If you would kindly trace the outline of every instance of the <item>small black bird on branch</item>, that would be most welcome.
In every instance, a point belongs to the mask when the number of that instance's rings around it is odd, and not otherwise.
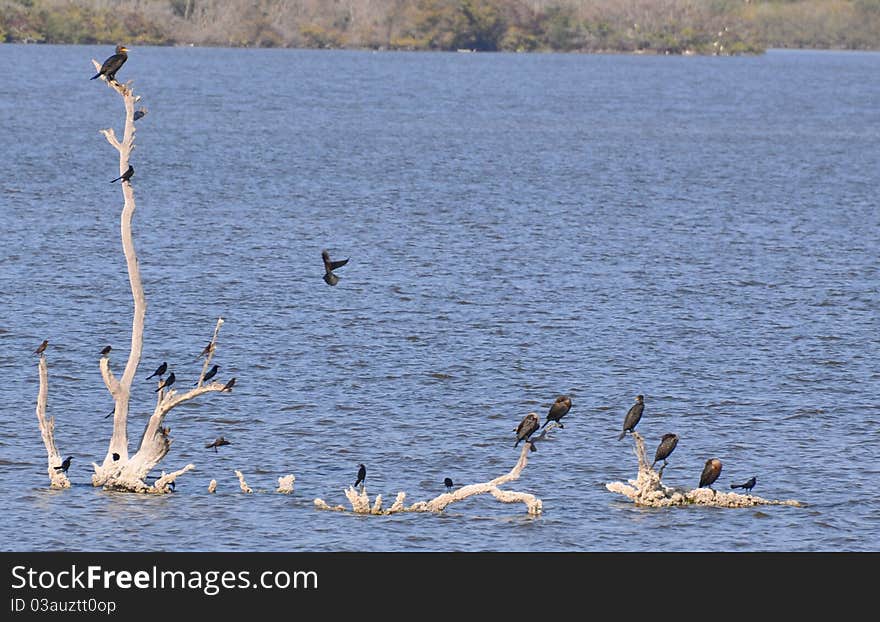
[[[561,429],[565,427],[560,420],[569,412],[572,403],[570,398],[567,396],[559,396],[551,407],[546,417],[546,420],[542,427],[542,429],[548,425],[551,421],[555,421]]]
[[[452,490],[454,484],[452,479],[448,477],[447,476],[444,480],[444,484],[448,492]]]
[[[623,427],[623,431],[619,434],[618,440],[622,440],[626,434],[627,431],[632,432],[640,420],[642,416],[644,408],[644,396],[639,394],[636,398],[636,403],[630,408],[625,417]]]
[[[163,389],[167,389],[169,387],[175,382],[176,378],[174,372],[171,372],[167,378],[159,384],[158,388],[153,392],[158,392]]]
[[[517,440],[514,446],[515,447],[523,440],[529,441],[531,436],[539,428],[539,419],[535,413],[528,413],[516,428]]]
[[[120,454],[115,452],[113,454],[112,452],[112,457],[113,461],[118,461],[120,458]]]
[[[142,118],[147,114],[148,110],[144,107],[140,107],[139,109],[135,111],[133,116],[133,120],[136,121]]]
[[[128,49],[123,45],[117,45],[115,49],[115,54],[109,57],[105,60],[97,74],[96,74],[89,79],[93,80],[104,75],[108,81],[116,81],[115,75],[117,72],[127,60],[127,53]]]
[[[747,481],[741,484],[731,484],[730,487],[732,489],[743,488],[746,492],[750,493],[752,489],[756,484],[756,477],[754,476]]]
[[[103,348],[100,353],[102,356],[106,356],[111,352],[112,348],[109,344]]]
[[[236,378],[232,377],[226,384],[221,391],[231,391],[234,386],[236,382]]]
[[[124,182],[128,182],[134,173],[134,169],[132,165],[129,165],[128,169],[120,176],[110,182],[113,183],[120,180],[120,179]]]
[[[156,371],[145,379],[148,380],[156,376],[158,376],[161,378],[162,375],[164,375],[168,368],[167,362],[164,362],[155,370]]]
[[[48,344],[48,339],[46,339],[35,349],[34,353],[41,355],[44,353],[47,348]]]
[[[322,250],[322,256],[325,272],[323,279],[328,285],[334,286],[338,283],[339,277],[334,274],[333,270],[341,267],[348,263],[350,258],[345,259],[345,260],[331,261],[328,250]]]
[[[210,380],[217,374],[220,365],[214,364],[211,369],[207,372],[203,378],[203,382],[207,383]]]
[[[363,482],[365,486],[366,468],[364,464],[359,464],[359,468],[356,482],[354,483],[354,487],[357,488],[357,486]]]
[[[214,448],[216,454],[218,451],[218,447],[232,444],[222,436],[213,441],[212,443],[206,444],[205,448]]]
[[[71,462],[73,458],[72,456],[68,456],[63,460],[61,465],[53,468],[58,472],[63,472],[66,474],[68,470],[71,465]]]
[[[197,359],[196,360],[213,352],[214,348],[214,344],[213,342],[209,342],[197,357]]]

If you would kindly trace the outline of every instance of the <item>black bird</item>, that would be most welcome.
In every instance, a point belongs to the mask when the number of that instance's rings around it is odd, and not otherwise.
[[[322,255],[325,271],[323,279],[327,284],[333,286],[338,283],[339,277],[334,274],[332,271],[343,266],[348,262],[350,258],[345,259],[345,260],[331,261],[329,254],[327,250],[323,250]]]
[[[523,440],[528,441],[533,433],[539,428],[539,419],[535,413],[528,413],[516,428],[517,440],[514,446],[515,447]]]
[[[754,476],[749,479],[749,480],[742,484],[731,484],[730,487],[732,489],[741,488],[750,493],[752,489],[756,484],[756,477]]]
[[[215,364],[205,375],[203,378],[203,382],[207,382],[211,379],[216,375],[220,365]]]
[[[136,121],[142,118],[146,115],[148,111],[145,107],[141,107],[133,113],[133,120]]]
[[[145,379],[150,379],[155,376],[161,377],[167,370],[167,362],[163,362],[156,370],[156,371]]]
[[[444,484],[446,487],[447,491],[451,491],[452,487],[453,488],[454,484],[452,479],[448,477],[447,476],[444,480]]]
[[[159,384],[158,388],[153,392],[157,392],[164,388],[165,390],[169,387],[175,382],[176,378],[174,372],[171,372],[167,378]]]
[[[676,434],[668,433],[662,436],[661,441],[656,451],[654,461],[651,466],[652,470],[657,461],[663,460],[665,468],[669,455],[673,452],[677,445],[679,438]]]
[[[114,409],[109,412],[110,413],[103,418],[109,418],[109,417],[114,415],[115,411],[115,406]]]
[[[71,464],[73,457],[68,455],[63,461],[61,465],[53,468],[57,471],[62,472],[66,474]]]
[[[715,482],[721,473],[722,468],[722,464],[720,460],[716,458],[713,458],[706,461],[703,471],[702,470],[699,487],[707,486],[711,488],[711,484]]]
[[[232,377],[226,384],[221,391],[231,391],[236,382],[236,377]]]
[[[571,399],[566,396],[559,396],[551,407],[546,417],[546,420],[542,427],[542,429],[548,425],[551,421],[555,421],[561,429],[565,427],[560,421],[569,411],[571,407]]]
[[[129,165],[128,169],[120,176],[110,182],[111,183],[121,180],[127,183],[134,174],[134,169],[132,165]]]
[[[642,416],[644,408],[644,396],[639,394],[636,398],[636,403],[630,408],[625,417],[623,427],[623,431],[619,434],[618,440],[623,439],[627,431],[632,432]]]
[[[35,353],[40,355],[44,354],[43,353],[46,349],[48,345],[48,339],[45,339],[38,347],[34,352]]]
[[[106,356],[111,352],[112,348],[109,344],[103,348],[100,352],[102,356]]]
[[[205,448],[214,448],[216,454],[218,451],[218,447],[231,444],[231,443],[222,436],[213,441],[212,443],[206,444]]]
[[[116,45],[115,54],[107,58],[102,65],[98,73],[89,79],[94,80],[103,74],[108,81],[116,81],[115,74],[127,60],[127,53],[128,49],[123,45]]]
[[[214,349],[214,344],[213,342],[209,342],[197,357],[197,359],[196,360],[211,353]]]
[[[354,484],[355,489],[359,484],[363,482],[365,486],[366,469],[364,464],[359,464],[359,468],[356,481]]]
[[[120,454],[114,452],[112,455],[113,462],[114,461],[118,461],[120,458]]]

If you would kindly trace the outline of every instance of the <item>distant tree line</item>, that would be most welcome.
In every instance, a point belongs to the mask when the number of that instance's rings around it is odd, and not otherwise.
[[[353,48],[417,50],[534,51],[727,54],[758,53],[769,47],[851,49],[880,49],[880,0],[0,0],[0,41],[17,42],[186,45],[321,48]]]

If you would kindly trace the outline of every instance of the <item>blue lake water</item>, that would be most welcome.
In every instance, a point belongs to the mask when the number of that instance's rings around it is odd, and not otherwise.
[[[123,126],[122,99],[93,76],[91,61],[113,54],[110,46],[1,46],[0,51],[0,393],[0,541],[4,550],[407,551],[880,551],[880,409],[875,398],[880,388],[880,53],[778,51],[738,58],[414,53],[133,47],[117,78],[131,81],[150,113],[137,124],[134,233],[148,304],[144,346],[129,426],[131,452],[155,403],[154,383],[142,380],[166,359],[183,387],[195,383],[201,367],[193,362],[222,315],[217,377],[239,380],[232,395],[208,395],[169,414],[174,446],[157,471],[196,463],[171,496],[153,497],[106,492],[90,486],[91,462],[104,459],[111,430],[111,400],[99,376],[99,350],[111,343],[113,369],[123,369],[133,309],[119,237],[118,157],[97,130]],[[513,429],[527,412],[545,413],[559,394],[571,395],[574,407],[511,488],[541,497],[544,515],[531,519],[523,507],[477,496],[437,514],[366,517],[315,510],[314,498],[341,504],[361,462],[368,466],[367,490],[391,502],[399,490],[413,503],[444,492],[443,478],[471,484],[507,473],[518,457]],[[757,475],[757,496],[804,501],[806,507],[644,509],[605,489],[606,483],[636,476],[631,439],[616,441],[625,414],[639,392],[647,403],[639,429],[652,451],[666,431],[682,437],[663,478],[670,485],[695,487],[707,457],[723,460],[719,490]],[[49,405],[61,454],[74,456],[70,491],[48,490],[45,453],[34,413],[38,383],[36,345],[49,337]],[[322,282],[321,249],[349,259],[335,288]],[[274,494],[278,475],[296,475],[294,495]],[[258,495],[241,495],[233,469],[241,469]],[[216,454],[203,446],[221,434],[233,442]]]

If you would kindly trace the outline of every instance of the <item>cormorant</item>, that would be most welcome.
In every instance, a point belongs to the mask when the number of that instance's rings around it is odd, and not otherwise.
[[[669,455],[673,452],[677,445],[679,438],[676,434],[668,433],[662,436],[661,441],[656,451],[654,461],[651,466],[652,470],[657,461],[663,460],[665,468]]]
[[[364,464],[359,464],[359,468],[356,481],[354,484],[355,489],[359,484],[363,482],[365,486],[366,469]]]
[[[145,379],[150,379],[155,376],[161,377],[167,370],[167,362],[163,362],[156,370],[156,371]]]
[[[203,378],[203,382],[207,382],[211,379],[216,375],[220,365],[214,364],[211,369],[207,372]]]
[[[730,487],[732,489],[741,488],[750,493],[752,489],[756,484],[756,477],[754,476],[749,479],[749,480],[742,484],[731,484]]]
[[[174,372],[171,372],[167,378],[159,384],[158,388],[153,392],[157,392],[164,388],[165,390],[169,387],[175,382],[176,378]]]
[[[214,448],[216,454],[218,451],[217,447],[232,444],[222,436],[213,441],[212,443],[206,444],[205,448]]]
[[[528,413],[516,428],[517,440],[514,446],[515,447],[523,440],[528,441],[531,436],[539,427],[539,420],[536,413]]]
[[[333,270],[343,266],[348,262],[350,258],[344,260],[332,261],[327,250],[323,250],[322,255],[325,271],[323,279],[327,284],[332,286],[337,284],[339,277],[334,274]]]
[[[113,183],[120,180],[120,179],[124,182],[128,182],[134,173],[134,169],[132,165],[129,165],[128,169],[120,176],[110,182]]]
[[[226,384],[221,391],[231,391],[236,382],[236,378],[232,377]]]
[[[453,489],[454,484],[452,479],[448,477],[447,476],[444,480],[444,484],[447,490],[447,491],[451,491],[452,487]]]
[[[560,428],[564,428],[560,421],[569,411],[571,407],[571,399],[567,396],[559,396],[551,407],[546,417],[546,420],[542,427],[542,429],[548,425],[551,421],[555,421],[559,426]]]
[[[112,348],[109,344],[103,348],[100,353],[102,356],[106,356],[111,352]]]
[[[94,80],[103,74],[108,81],[116,81],[115,76],[116,72],[120,69],[127,59],[127,53],[128,49],[122,45],[116,45],[115,54],[107,58],[102,65],[98,73],[89,79]]]
[[[623,431],[619,434],[618,440],[623,439],[627,431],[632,432],[642,416],[644,408],[644,396],[640,394],[636,396],[636,403],[630,408],[625,417],[623,427]]]
[[[48,339],[45,339],[38,347],[34,352],[35,353],[40,355],[44,354],[43,353],[46,349],[48,345]]]
[[[209,342],[197,357],[196,361],[200,358],[209,354],[213,351],[214,347],[214,346],[213,342]]]
[[[71,464],[73,457],[68,455],[63,461],[61,465],[53,468],[57,471],[62,472],[66,474]]]
[[[716,458],[713,458],[706,461],[704,468],[701,474],[699,487],[709,486],[716,481],[720,474],[722,469],[722,464],[720,460]]]

